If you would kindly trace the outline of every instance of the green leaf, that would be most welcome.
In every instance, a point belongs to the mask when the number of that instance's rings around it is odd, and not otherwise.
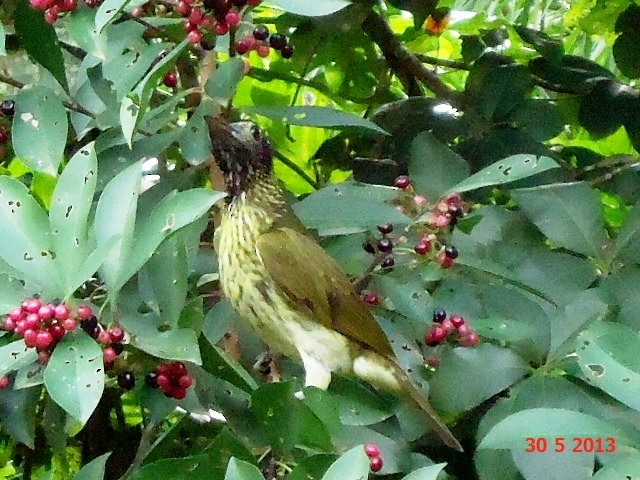
[[[22,183],[14,178],[6,176],[0,176],[0,224],[4,226],[0,241],[0,257],[8,264],[20,272],[23,279],[32,280],[54,296],[61,296],[64,292],[56,270],[55,253],[52,247],[51,234],[49,230],[47,216]]]
[[[336,459],[336,455],[322,454],[318,454],[305,457],[296,465],[292,472],[287,475],[287,480],[303,480],[320,479],[329,467]]]
[[[264,480],[264,477],[257,467],[251,463],[245,462],[234,457],[232,457],[229,462],[225,475],[224,480]]]
[[[572,438],[577,437],[613,437],[622,442],[622,438],[613,425],[592,416],[572,410],[553,408],[535,408],[517,412],[509,416],[495,425],[484,437],[480,443],[477,449],[505,449],[522,450],[526,448],[526,438],[533,437],[544,437],[551,440],[558,437]]]
[[[74,331],[67,333],[53,351],[44,373],[45,385],[49,394],[57,404],[73,417],[84,425],[100,401],[104,388],[104,371],[102,350],[96,341],[79,328]]]
[[[159,202],[152,212],[141,222],[135,233],[137,241],[133,243],[131,251],[119,277],[120,286],[134,275],[149,259],[164,239],[181,228],[192,223],[207,213],[211,206],[219,200],[225,197],[226,193],[198,188],[180,192],[172,192]]]
[[[640,63],[634,50],[640,41],[640,31],[636,30],[632,32],[625,32],[617,37],[613,46],[612,50],[616,65],[624,75],[630,78],[636,78],[640,77]]]
[[[240,56],[236,56],[220,64],[214,73],[210,76],[205,85],[205,92],[211,97],[219,103],[224,106],[233,98],[238,84],[244,76],[244,61]]]
[[[631,479],[640,477],[640,454],[637,450],[633,451],[625,452],[626,454],[617,459],[613,459],[605,464],[602,468],[598,470],[592,478],[592,480],[608,480]]]
[[[488,318],[482,318],[474,319],[473,328],[479,335],[483,337],[505,342],[521,341],[533,337],[536,332],[534,326],[515,319],[496,317],[490,317]]]
[[[207,312],[202,330],[202,332],[208,341],[213,345],[217,344],[235,323],[240,320],[239,315],[231,305],[229,301],[225,298],[218,302]]]
[[[434,309],[433,301],[420,280],[416,275],[410,274],[410,270],[397,266],[394,270],[383,275],[378,275],[373,278],[378,291],[385,298],[385,307],[390,310],[395,311],[409,318],[423,322],[428,313]]]
[[[66,89],[68,88],[65,73],[64,60],[54,28],[45,22],[44,17],[42,12],[31,7],[28,1],[18,1],[16,5],[14,27],[21,46],[25,49],[28,54],[33,60],[41,65],[50,72],[57,81]]]
[[[297,15],[310,16],[322,16],[331,14],[351,5],[351,2],[343,0],[324,0],[321,2],[312,2],[301,0],[270,0],[269,3],[277,6],[289,13]]]
[[[132,148],[134,135],[138,126],[149,106],[152,94],[161,78],[173,67],[177,58],[189,44],[186,38],[158,62],[152,68],[136,87],[122,102],[120,110],[120,120],[124,136],[128,146]]]
[[[132,0],[105,0],[99,7],[95,17],[95,24],[97,32],[101,33],[105,26],[112,22],[125,8]]]
[[[404,225],[410,224],[411,220],[396,209],[389,202],[396,197],[398,190],[394,188],[361,184],[350,182],[345,182],[338,184],[333,184],[323,188],[311,194],[301,201],[293,205],[294,210],[306,226],[317,230],[321,236],[346,234],[373,229],[377,224],[390,223]]]
[[[5,36],[6,38],[4,26],[0,21],[0,56],[4,56],[6,55],[5,42]]]
[[[345,453],[332,464],[322,478],[322,480],[366,480],[369,476],[369,459],[364,452],[364,445],[358,445]]]
[[[124,282],[120,282],[121,273],[131,251],[141,175],[141,163],[137,162],[123,170],[107,184],[99,198],[94,219],[94,228],[96,241],[98,248],[105,248],[108,242],[112,242],[111,238],[115,236],[120,237],[111,249],[100,270],[102,278],[110,288],[110,295],[117,295],[117,291]],[[119,208],[114,208],[115,204]]]
[[[585,183],[581,182],[562,184],[555,184],[516,190],[511,194],[527,217],[539,228],[541,232],[557,245],[582,254],[593,257],[601,257],[608,242],[604,228],[604,216],[599,194]]]
[[[516,25],[514,28],[523,41],[533,46],[537,52],[552,61],[557,61],[564,55],[564,46],[562,42],[553,38],[541,31],[531,29],[521,25]]]
[[[438,464],[424,467],[414,471],[405,477],[401,480],[437,480],[440,473],[446,465],[445,463]]]
[[[193,166],[199,165],[212,158],[211,149],[211,143],[208,131],[208,127],[204,118],[204,114],[210,114],[213,108],[210,102],[202,102],[193,114],[188,120],[181,132],[179,139],[179,143],[182,154],[187,162]]]
[[[176,329],[164,332],[160,332],[153,336],[145,335],[146,336],[139,335],[133,336],[132,343],[138,348],[150,354],[158,357],[164,359],[186,361],[200,365],[202,362],[196,336],[192,329]]]
[[[325,450],[331,450],[331,439],[324,425],[307,405],[296,398],[293,382],[281,382],[262,385],[251,394],[251,409],[257,417],[258,425],[268,436],[275,451],[282,452],[288,451],[295,446]]]
[[[65,108],[54,92],[43,86],[36,86],[32,88],[21,90],[16,99],[16,108],[12,128],[12,137],[13,147],[17,156],[26,164],[34,170],[56,176],[58,167],[62,159],[67,138],[68,123]]]
[[[383,135],[389,135],[386,131],[371,121],[350,113],[326,107],[306,106],[293,106],[289,107],[271,106],[255,106],[251,107],[240,107],[245,113],[261,115],[281,122],[293,125],[341,129],[347,127],[353,127],[364,128]]]
[[[1,377],[12,371],[17,370],[25,366],[33,363],[38,357],[35,349],[26,347],[23,340],[18,340],[0,347],[0,377]]]
[[[356,380],[347,378],[336,377],[332,381],[330,387],[330,391],[334,396],[338,409],[340,421],[345,425],[370,425],[381,422],[392,416],[393,412],[385,403],[381,397]]]
[[[0,276],[0,315],[4,315],[17,305],[19,305],[24,296],[24,292],[23,285],[18,280],[3,273]]]
[[[36,412],[38,402],[42,392],[41,387],[34,387],[22,389],[5,388],[0,390],[0,423],[5,431],[16,441],[24,444],[34,451],[35,432],[36,422],[37,417]]]
[[[508,157],[489,166],[472,175],[448,190],[452,192],[464,192],[487,186],[504,184],[532,176],[551,169],[559,167],[557,163],[552,159],[548,157],[525,154],[519,154]]]
[[[83,468],[75,475],[74,480],[103,480],[105,472],[105,468],[107,460],[111,454],[111,451],[98,457],[94,459],[90,462],[83,466]]]
[[[430,132],[423,132],[414,138],[411,146],[410,155],[409,174],[416,190],[432,201],[469,176],[470,171],[468,163],[461,157],[450,149]]]
[[[626,220],[620,229],[617,237],[615,241],[615,249],[616,259],[623,263],[640,263],[640,200],[634,206]]]
[[[49,221],[55,250],[60,263],[61,274],[65,276],[67,289],[65,293],[69,296],[79,285],[71,281],[81,264],[85,262],[88,255],[87,234],[87,222],[94,196],[97,174],[97,160],[93,142],[84,146],[74,155],[65,168],[59,179],[53,194],[52,202],[49,213]]]
[[[590,384],[604,391],[621,402],[636,410],[640,410],[640,398],[637,393],[640,388],[640,362],[637,357],[637,352],[640,347],[640,337],[638,333],[627,327],[619,324],[602,322],[597,329],[589,329],[582,332],[576,340],[576,353],[580,369]]]
[[[529,368],[526,362],[513,351],[486,343],[481,343],[477,348],[456,348],[444,350],[441,359],[441,363],[430,380],[430,400],[435,409],[442,412],[459,413],[467,411],[512,385],[528,373]],[[482,365],[492,365],[492,368],[478,368]],[[456,381],[452,382],[453,377]]]

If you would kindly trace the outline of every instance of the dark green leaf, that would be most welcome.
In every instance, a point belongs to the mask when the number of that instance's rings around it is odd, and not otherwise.
[[[205,85],[205,90],[207,94],[219,103],[224,106],[233,98],[238,84],[244,76],[244,60],[239,56],[230,59],[222,63],[210,77]]]
[[[38,401],[42,392],[41,387],[37,386],[36,387],[21,389],[5,388],[0,390],[0,422],[4,430],[16,441],[24,444],[33,450],[35,447],[34,443],[35,437],[36,417],[36,410]]]
[[[192,165],[199,165],[212,158],[211,149],[211,144],[207,125],[203,115],[211,113],[212,107],[211,102],[203,102],[188,120],[181,132],[179,141],[181,152],[187,162]]]
[[[14,27],[21,45],[33,60],[41,65],[50,72],[59,83],[66,89],[68,88],[65,73],[63,56],[53,26],[46,23],[42,12],[31,7],[27,1],[18,1],[16,5]]]
[[[107,460],[111,454],[111,451],[98,457],[94,459],[83,467],[76,475],[73,480],[103,480],[105,472],[105,468]]]
[[[494,339],[499,341],[508,342],[524,340],[532,337],[536,332],[535,327],[526,323],[522,322],[517,319],[513,319],[496,317],[480,318],[474,320],[473,325],[475,331],[482,337]]]
[[[15,151],[22,161],[34,170],[56,176],[59,165],[62,159],[67,138],[68,125],[66,111],[58,97],[49,89],[43,86],[36,86],[30,89],[23,89],[16,98],[15,116],[12,128],[12,140]]]
[[[346,452],[332,464],[322,478],[322,480],[366,480],[369,476],[369,458],[365,455],[363,446],[359,445]]]
[[[523,41],[533,46],[538,53],[552,61],[558,61],[564,53],[564,47],[562,42],[554,39],[543,32],[519,25],[514,27],[514,28]]]
[[[393,412],[385,403],[381,397],[356,380],[336,377],[332,382],[329,390],[334,394],[339,414],[340,420],[344,425],[369,425],[381,422],[392,416]]]
[[[616,259],[624,263],[640,263],[640,248],[638,247],[640,240],[640,201],[634,205],[634,206],[619,232],[615,242]]]
[[[613,46],[613,55],[617,66],[624,75],[630,78],[636,78],[640,77],[640,61],[637,56],[635,48],[640,40],[640,31],[637,30],[623,33],[617,37]]]

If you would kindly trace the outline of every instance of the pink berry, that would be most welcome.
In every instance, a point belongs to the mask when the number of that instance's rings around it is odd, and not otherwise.
[[[49,360],[51,355],[49,351],[45,351],[43,350],[38,352],[38,362],[43,365],[47,363]]]
[[[54,6],[46,10],[44,14],[44,18],[46,22],[47,23],[51,25],[55,24],[57,20],[58,16],[58,11],[55,4]]]
[[[100,330],[97,339],[98,342],[106,345],[111,343],[111,338],[107,330]]]
[[[55,0],[30,0],[30,5],[34,8],[40,10],[45,10],[51,6],[57,1]]]
[[[170,386],[170,381],[168,376],[164,374],[158,374],[156,381],[157,385],[161,388],[164,389]]]
[[[59,304],[55,306],[54,313],[54,317],[58,320],[63,320],[69,317],[69,309],[66,305],[62,304]]]
[[[40,307],[37,313],[41,320],[47,320],[53,318],[55,311],[54,307],[50,306],[52,305],[47,304]]]
[[[441,200],[437,203],[436,208],[439,212],[444,214],[448,213],[449,209],[449,205],[445,200]]]
[[[77,326],[77,321],[75,318],[71,317],[66,319],[61,322],[62,326],[65,330],[66,331],[70,331],[74,330]]]
[[[194,7],[191,11],[189,15],[189,22],[197,26],[198,25],[200,24],[203,18],[203,14],[202,10],[198,7]]]
[[[9,385],[9,377],[5,375],[6,376],[1,377],[0,380],[0,389],[4,389],[5,388]]]
[[[454,326],[455,327],[459,329],[461,325],[465,324],[465,320],[463,316],[459,315],[453,315],[449,318]]]
[[[247,53],[250,49],[248,44],[245,40],[245,39],[241,39],[235,42],[235,51],[240,55]]]
[[[9,318],[16,322],[22,319],[23,317],[23,312],[21,307],[17,307],[12,309],[9,313]]]
[[[371,293],[369,292],[364,294],[362,298],[364,302],[373,305],[377,305],[379,302],[379,297],[375,293]]]
[[[457,327],[457,331],[460,336],[465,336],[472,332],[472,331],[468,324],[467,323],[463,323]]]
[[[426,361],[427,365],[428,365],[435,368],[439,366],[441,362],[439,357],[435,356],[430,356],[432,357],[428,357]]]
[[[373,472],[378,472],[382,469],[383,465],[383,462],[382,457],[378,456],[370,459],[370,470]]]
[[[415,246],[414,248],[415,252],[421,255],[428,253],[431,249],[431,242],[429,241],[420,240]]]
[[[48,330],[40,330],[37,334],[35,342],[38,350],[44,350],[48,349],[53,342],[53,337]]]
[[[183,388],[188,388],[193,384],[193,380],[191,376],[187,375],[184,375],[180,377],[178,381],[178,385]]]
[[[33,298],[35,299],[30,299],[26,301],[26,304],[24,309],[29,313],[37,313],[42,305],[41,301],[38,299]]]
[[[198,25],[190,22],[189,22],[187,18],[184,22],[184,31],[188,33],[189,32],[198,30]]]
[[[225,22],[219,22],[221,21],[217,22],[214,28],[214,32],[218,35],[226,35],[229,31],[229,27],[227,23]]]
[[[265,58],[269,55],[270,51],[270,46],[268,45],[262,44],[258,46],[257,51],[258,55],[263,58]]]
[[[93,314],[91,307],[88,305],[80,305],[82,306],[78,307],[77,314],[81,319],[86,320],[90,318]]]
[[[28,329],[24,331],[24,333],[23,337],[27,347],[31,348],[36,346],[37,336],[37,331],[33,329]]]
[[[227,24],[231,27],[233,27],[237,26],[240,22],[240,16],[237,12],[231,11],[225,15],[225,20]]]
[[[394,180],[394,186],[397,188],[404,189],[408,188],[411,184],[410,179],[407,175],[401,175]]]
[[[461,197],[459,193],[450,193],[452,194],[448,194],[445,198],[445,202],[449,204],[453,204],[458,205],[461,201]]]
[[[26,319],[25,321],[24,319],[17,322],[16,323],[15,332],[22,336],[24,335],[24,333],[27,329]]]
[[[124,331],[122,327],[118,325],[115,325],[110,328],[109,333],[111,342],[115,343],[119,343],[123,341],[124,337]]]
[[[74,11],[77,7],[77,0],[59,0],[58,3],[60,11],[65,12],[69,12]]]
[[[197,30],[192,30],[187,34],[187,38],[190,43],[195,45],[200,43],[202,38],[201,37],[201,33]]]
[[[472,331],[468,334],[460,337],[459,342],[460,345],[466,347],[475,347],[479,342],[479,337],[477,333]]]
[[[132,10],[131,11],[130,13],[133,18],[141,18],[143,17],[145,13],[144,9],[140,7],[137,7]]]
[[[117,357],[117,353],[115,351],[112,347],[108,347],[103,350],[103,359],[105,364],[113,363]]]
[[[177,379],[188,374],[188,371],[184,363],[180,362],[176,362],[170,365],[170,372],[172,377]]]
[[[447,269],[452,267],[455,261],[454,259],[447,256],[446,255],[444,250],[443,250],[438,253],[437,258],[438,263],[439,263],[442,268]]]
[[[6,317],[4,320],[3,325],[3,329],[7,331],[14,331],[16,328],[16,322],[10,317]]]
[[[426,205],[427,201],[426,197],[423,195],[418,194],[413,197],[412,201],[414,205],[418,208],[420,208]]]
[[[371,458],[379,456],[381,452],[379,447],[377,444],[371,443],[367,443],[369,444],[365,444],[364,449],[366,455]]]
[[[188,3],[184,1],[179,1],[176,7],[176,11],[182,16],[185,17],[189,16],[191,12],[191,8],[189,4]]]
[[[425,343],[429,346],[435,346],[441,343],[446,338],[447,334],[446,330],[438,323],[428,330],[425,336]]]
[[[440,325],[444,328],[447,333],[448,334],[453,333],[456,329],[456,327],[455,327],[450,319],[445,319]]]
[[[40,318],[38,314],[36,313],[29,313],[24,320],[25,321],[25,325],[27,329],[36,329],[40,324]]]

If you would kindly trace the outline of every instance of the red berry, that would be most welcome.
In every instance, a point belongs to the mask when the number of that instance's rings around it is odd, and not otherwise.
[[[112,347],[108,347],[103,350],[103,359],[105,364],[109,364],[114,362],[117,357],[117,355],[115,351]]]
[[[65,12],[69,12],[74,11],[77,7],[77,0],[58,0],[58,4],[60,11]]]
[[[441,267],[447,269],[452,267],[454,263],[454,259],[447,256],[446,255],[444,251],[440,251],[437,256],[437,260]]]
[[[16,322],[22,319],[23,317],[23,311],[21,307],[14,307],[9,313],[9,318],[10,318]]]
[[[215,25],[214,30],[215,34],[220,36],[225,35],[229,32],[229,27],[227,23],[225,22],[217,22]]]
[[[111,342],[115,343],[119,343],[123,341],[124,337],[124,331],[122,327],[118,325],[114,325],[109,329],[109,333],[111,341]]]
[[[268,45],[262,44],[258,46],[257,51],[258,55],[262,58],[266,58],[269,55],[270,51],[270,46]]]
[[[51,333],[47,330],[40,330],[37,334],[35,342],[37,349],[42,350],[47,350],[53,342],[53,337]]]
[[[460,336],[465,336],[472,332],[472,330],[467,323],[463,323],[457,327],[457,331]]]
[[[77,321],[75,318],[71,317],[61,321],[62,326],[66,331],[70,331],[74,330],[77,326]]]
[[[450,319],[446,319],[440,324],[442,327],[447,333],[448,334],[453,333],[456,329],[456,327],[455,327]]]
[[[135,18],[141,18],[143,17],[145,13],[144,9],[140,7],[137,7],[130,11],[131,16]]]
[[[190,15],[191,11],[191,7],[188,3],[184,1],[179,1],[176,7],[176,11],[183,17],[186,17]]]
[[[156,383],[159,387],[164,389],[170,386],[171,381],[170,383],[169,377],[164,374],[158,374],[156,378]]]
[[[7,375],[0,377],[0,389],[2,389],[6,388],[9,384],[9,378]]]
[[[364,294],[362,298],[364,302],[373,305],[377,305],[379,302],[379,297],[375,293],[371,293],[369,292]]]
[[[51,25],[52,25],[56,23],[58,16],[58,10],[55,5],[45,11],[44,16],[45,22]]]
[[[7,331],[14,331],[16,328],[16,322],[12,319],[10,317],[6,317],[4,320],[3,325],[3,329]]]
[[[111,343],[111,338],[107,330],[100,330],[99,335],[98,333],[97,341],[102,344],[107,345]]]
[[[248,5],[253,7],[258,6],[262,3],[262,0],[248,0],[247,3]]]
[[[173,88],[177,86],[178,82],[178,78],[176,73],[174,72],[167,72],[164,77],[163,81],[164,85],[170,88]]]
[[[294,47],[290,43],[286,43],[280,50],[282,58],[287,59],[291,58],[293,55],[294,51]]]
[[[193,380],[191,376],[187,375],[184,375],[180,377],[178,381],[178,385],[182,388],[188,388],[193,384]]]
[[[461,201],[461,197],[460,194],[456,193],[450,193],[452,194],[448,194],[445,198],[445,202],[449,204],[452,204],[459,205]]]
[[[381,451],[378,445],[373,443],[367,443],[369,444],[365,444],[364,449],[366,455],[371,458],[380,456]]]
[[[435,324],[432,328],[428,330],[425,336],[425,343],[429,346],[435,346],[441,343],[446,338],[447,334],[446,330],[439,324]]]
[[[53,317],[55,313],[55,309],[56,308],[51,305],[47,304],[40,307],[37,313],[38,313],[39,318],[43,320],[47,320],[53,318]]]
[[[42,305],[41,301],[38,299],[33,298],[35,299],[29,299],[27,300],[25,305],[24,306],[24,310],[29,313],[37,313]]]
[[[201,37],[201,33],[197,30],[191,30],[187,35],[188,42],[195,45],[200,43],[202,38]]]
[[[422,240],[416,244],[414,248],[415,252],[421,255],[423,255],[427,253],[431,250],[431,242]]]
[[[24,335],[23,336],[26,346],[30,348],[36,346],[37,335],[37,331],[33,329],[28,329],[24,331]]]
[[[0,144],[5,144],[8,142],[9,138],[8,133],[6,129],[0,127]]]
[[[432,357],[427,358],[426,362],[430,367],[434,367],[434,368],[439,366],[441,362],[439,357],[434,356],[430,356]]]
[[[52,335],[54,342],[55,343],[56,343],[65,335],[66,331],[62,324],[58,324],[56,323],[49,326],[48,330],[51,335]]]
[[[401,189],[405,189],[411,185],[410,178],[406,175],[402,175],[397,177],[394,181],[394,186]]]
[[[378,456],[370,459],[370,470],[373,472],[378,472],[382,469],[383,465],[383,462],[382,457]]]
[[[248,42],[247,43],[245,39],[241,39],[235,42],[235,51],[239,54],[241,55],[246,53],[250,50]]]
[[[453,315],[449,318],[454,326],[455,327],[459,329],[461,325],[465,324],[465,320],[463,316],[459,315]]]
[[[26,316],[25,321],[25,325],[27,329],[35,329],[39,327],[40,323],[40,318],[37,313],[31,313]]]
[[[49,351],[44,351],[44,350],[38,352],[38,362],[43,365],[47,363],[49,361],[51,354]]]
[[[17,322],[16,323],[15,332],[19,334],[20,335],[24,335],[24,333],[27,329],[26,319],[25,321],[24,319]]]
[[[462,346],[467,347],[475,347],[479,342],[479,337],[477,333],[472,331],[465,336],[461,336],[459,340],[459,344]]]
[[[183,400],[186,396],[186,390],[187,389],[178,387],[171,390],[170,396],[178,400]]]
[[[231,11],[232,12],[228,12],[225,16],[225,20],[227,24],[231,27],[233,27],[237,26],[240,22],[240,16],[237,12]]]
[[[88,305],[80,305],[82,306],[78,307],[77,314],[82,320],[87,320],[92,317],[93,313],[91,307]]]
[[[30,0],[29,2],[32,7],[39,10],[45,10],[52,6],[56,1],[57,0]]]
[[[196,25],[196,26],[200,24],[203,18],[203,14],[202,10],[198,7],[194,7],[191,11],[189,15],[189,23]]]
[[[181,362],[176,362],[172,364],[171,363],[170,372],[172,377],[177,379],[188,374],[188,371],[186,366]]]
[[[59,304],[55,306],[54,313],[54,317],[59,320],[63,320],[69,317],[69,310],[67,306],[63,304]]]
[[[170,365],[166,363],[161,363],[156,366],[156,371],[159,375],[163,374],[167,376],[170,374]]]

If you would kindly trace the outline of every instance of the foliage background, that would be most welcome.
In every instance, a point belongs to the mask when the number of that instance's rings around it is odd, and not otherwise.
[[[289,34],[296,51],[293,59],[251,57],[248,75],[221,36],[214,51],[195,50],[185,42],[180,22],[164,1],[147,5],[143,23],[127,14],[142,1],[106,0],[98,10],[81,6],[51,27],[23,0],[5,0],[0,7],[0,80],[4,97],[16,99],[10,140],[0,172],[0,314],[34,293],[79,304],[88,301],[101,311],[101,323],[122,323],[131,340],[113,373],[130,369],[139,377],[135,390],[122,392],[112,377],[90,371],[85,358],[98,355],[95,342],[80,333],[69,338],[45,369],[8,333],[0,336],[0,374],[10,374],[12,387],[0,391],[0,478],[256,479],[281,477],[356,480],[370,474],[361,443],[376,442],[382,449],[385,476],[406,479],[611,479],[640,477],[640,385],[638,300],[640,291],[638,150],[640,142],[640,94],[634,84],[640,73],[640,7],[632,1],[427,1],[267,1],[244,18]],[[461,254],[452,270],[444,270],[397,246],[395,268],[373,272],[371,283],[382,299],[377,318],[400,347],[398,354],[429,389],[430,399],[466,447],[462,455],[443,449],[399,402],[346,378],[336,378],[328,392],[308,390],[303,403],[292,395],[299,387],[300,367],[282,359],[278,364],[286,381],[266,384],[251,366],[264,349],[218,296],[209,209],[223,197],[219,178],[206,176],[209,143],[202,115],[223,108],[250,116],[268,131],[277,156],[276,174],[299,201],[293,206],[305,224],[323,236],[325,247],[356,277],[371,261],[360,245],[376,235],[376,224],[391,222],[413,242],[421,222],[417,211],[399,212],[389,203],[404,198],[390,186],[397,175],[409,173],[416,191],[432,201],[450,191],[460,191],[472,209],[450,235]],[[444,345],[435,351],[442,363],[434,370],[424,368],[422,339],[435,307],[463,315],[483,339],[476,349]],[[185,360],[197,382],[185,400],[175,403],[141,381],[160,359]],[[429,35],[421,25],[434,8],[450,7],[452,22],[440,36]],[[615,452],[573,452],[574,438],[615,439]],[[213,408],[227,420],[200,423],[183,411],[203,413]],[[177,68],[182,86],[175,91],[160,84],[165,72]],[[527,453],[527,437],[548,439],[547,453]],[[552,451],[560,437],[567,439],[565,452]]]

